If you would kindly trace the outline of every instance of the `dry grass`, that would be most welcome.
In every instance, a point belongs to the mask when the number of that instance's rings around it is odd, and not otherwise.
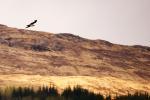
[[[28,87],[32,87],[36,88],[42,86],[48,86],[52,85],[56,86],[59,90],[61,92],[64,88],[69,87],[67,86],[73,87],[77,85],[79,85],[83,87],[84,88],[88,89],[97,93],[99,92],[103,94],[108,94],[110,93],[114,95],[117,93],[118,94],[124,94],[128,93],[128,91],[132,92],[139,91],[146,91],[150,93],[150,83],[143,83],[145,84],[138,82],[138,83],[135,81],[124,80],[113,77],[101,77],[83,76],[50,76],[32,75],[14,74],[10,75],[0,75],[0,81],[1,87],[17,86]]]
[[[117,94],[115,93],[122,94],[127,93],[127,91],[145,91],[150,92],[150,73],[150,48],[142,46],[126,46],[114,44],[108,42],[103,40],[90,40],[69,34],[54,34],[50,33],[19,29],[7,27],[3,27],[3,25],[0,25],[0,87],[11,86],[32,86],[37,87],[43,85],[48,85],[53,84],[57,86],[60,91],[68,86],[80,85],[85,88],[89,89],[95,92],[101,92],[104,94],[110,94],[108,93]],[[36,50],[32,47],[36,45],[45,47],[48,49],[40,50]],[[42,48],[39,47],[35,49]]]

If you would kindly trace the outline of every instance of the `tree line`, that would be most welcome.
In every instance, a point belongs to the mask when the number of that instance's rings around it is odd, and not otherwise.
[[[76,86],[73,88],[72,89],[69,87],[63,90],[63,92],[61,93],[58,92],[57,88],[53,87],[55,86],[47,87],[48,86],[44,87],[45,86],[41,87],[40,87],[36,90],[32,89],[34,88],[24,87],[19,87],[17,88],[13,87],[9,87],[5,89],[0,89],[0,100],[113,100],[111,99],[116,100],[150,100],[150,95],[147,93],[137,92],[133,94],[128,93],[127,95],[121,96],[116,96],[112,98],[112,96],[111,95],[105,96],[99,93],[100,94],[96,94],[93,92],[89,91],[86,89],[81,88],[80,86]]]

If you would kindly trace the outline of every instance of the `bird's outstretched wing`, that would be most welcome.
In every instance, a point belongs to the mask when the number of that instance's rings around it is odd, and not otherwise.
[[[38,20],[33,20],[35,21],[31,23],[26,26],[26,28],[28,28],[32,26],[36,26],[34,25],[37,21]]]
[[[37,21],[38,20],[34,20],[34,22],[30,23],[32,25],[36,23]]]

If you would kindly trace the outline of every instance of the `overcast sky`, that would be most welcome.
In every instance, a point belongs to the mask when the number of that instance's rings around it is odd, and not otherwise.
[[[35,27],[29,28],[32,30],[44,31],[56,33],[71,33],[76,34],[83,37],[91,39],[101,39],[109,41],[118,44],[133,45],[137,44],[150,46],[150,0],[0,0],[0,24],[4,24],[11,27],[24,28],[29,23],[36,19],[39,20],[38,21]]]

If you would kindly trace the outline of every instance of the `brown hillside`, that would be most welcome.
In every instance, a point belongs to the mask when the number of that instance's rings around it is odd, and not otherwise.
[[[47,78],[57,85],[58,84],[63,83],[63,81],[69,81],[68,83],[64,83],[65,86],[73,84],[71,79],[77,80],[75,84],[80,84],[86,88],[92,89],[98,91],[106,90],[115,93],[123,93],[123,88],[125,91],[130,90],[139,90],[146,91],[150,92],[150,47],[141,46],[137,45],[133,46],[127,46],[114,44],[103,40],[91,40],[79,37],[71,34],[65,33],[56,34],[44,32],[27,30],[8,27],[4,25],[0,25],[0,84],[6,83],[5,85],[15,84],[29,84],[34,80],[36,86],[38,83],[38,78],[44,82],[40,84],[45,84],[46,82],[50,83]],[[27,76],[27,82],[21,81],[24,76],[25,80]],[[16,81],[21,76],[20,83]],[[125,84],[132,83],[131,87]],[[59,83],[56,82],[55,79],[57,80],[59,77]],[[37,80],[35,80],[31,77],[36,77]],[[78,81],[80,80],[85,81],[85,83]],[[90,86],[86,84],[90,83]],[[58,87],[62,87],[58,85]],[[129,87],[125,89],[125,87]]]

